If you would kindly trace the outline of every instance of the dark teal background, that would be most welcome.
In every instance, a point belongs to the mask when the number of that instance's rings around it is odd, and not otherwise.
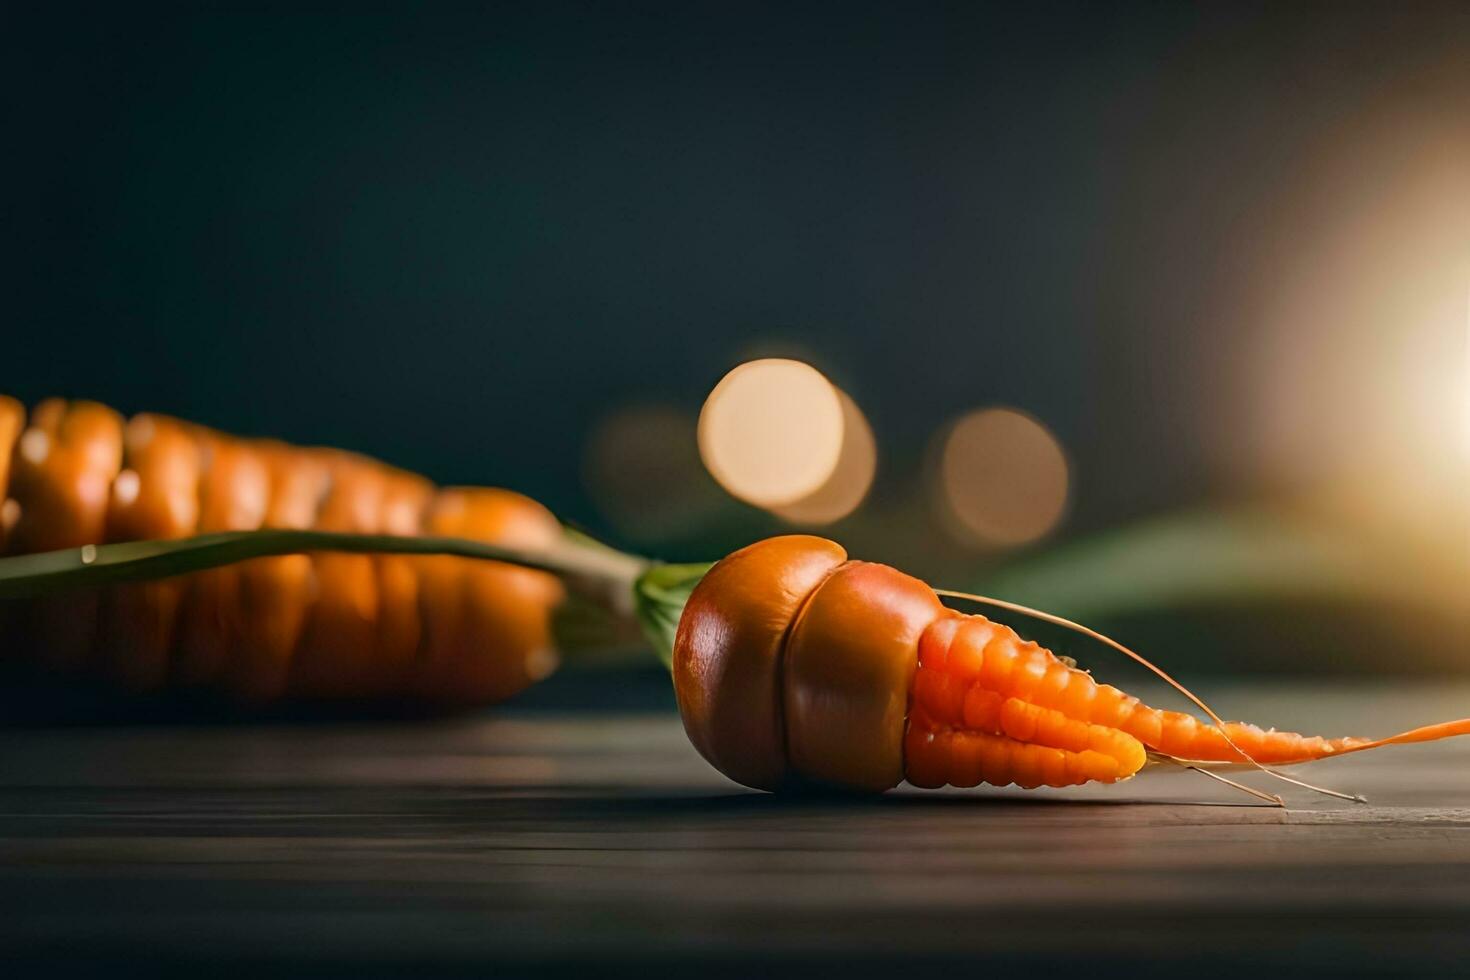
[[[910,492],[933,431],[974,404],[1012,403],[1044,419],[1071,453],[1078,483],[1068,533],[1115,524],[1174,505],[1232,496],[1241,480],[1196,437],[1192,420],[1232,406],[1223,371],[1246,354],[1249,337],[1228,328],[1256,275],[1302,248],[1321,215],[1298,204],[1329,141],[1383,139],[1382,119],[1433,116],[1463,139],[1470,102],[1470,17],[1464,4],[537,4],[308,14],[167,9],[17,10],[0,14],[5,136],[0,387],[28,401],[56,393],[177,414],[230,429],[357,448],[446,481],[507,484],[540,498],[569,519],[616,538],[581,480],[582,449],[597,419],[626,402],[666,400],[693,410],[723,371],[754,350],[791,349],[810,357],[864,405],[883,451],[876,501]],[[750,514],[673,549],[704,558],[769,527]]]

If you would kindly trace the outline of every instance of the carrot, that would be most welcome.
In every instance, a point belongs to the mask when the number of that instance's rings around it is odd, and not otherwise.
[[[888,566],[849,560],[842,548],[821,538],[795,535],[760,541],[721,560],[691,592],[674,639],[674,684],[686,730],[704,757],[739,783],[770,791],[810,782],[880,792],[904,780],[921,787],[1015,784],[1024,788],[1120,782],[1158,760],[1207,771],[1215,766],[1257,768],[1308,762],[1383,746],[1470,734],[1470,719],[1442,723],[1381,739],[1311,737],[1219,720],[1201,701],[1182,689],[1215,723],[1152,707],[1078,669],[1000,623],[944,607],[931,587]],[[1099,637],[1141,661],[1132,651]]]
[[[5,602],[6,656],[73,674],[110,678],[128,691],[186,687],[222,691],[257,704],[287,698],[343,700],[414,699],[436,704],[470,704],[505,699],[554,667],[550,616],[563,597],[562,584],[544,571],[453,557],[323,553],[258,558],[177,577]],[[484,488],[437,489],[425,479],[354,454],[235,437],[163,416],[142,414],[128,421],[96,402],[47,400],[27,416],[20,403],[0,395],[0,554],[16,555],[116,542],[184,538],[207,532],[267,528],[346,531],[405,536],[445,534],[530,549],[551,547],[561,539],[562,527],[544,507],[510,491]]]

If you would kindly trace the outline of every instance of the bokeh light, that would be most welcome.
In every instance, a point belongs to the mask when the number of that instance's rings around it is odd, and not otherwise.
[[[732,496],[765,509],[793,504],[821,490],[838,466],[844,436],[843,401],[837,389],[819,371],[799,361],[772,358],[745,362],[728,373],[708,395],[699,419],[698,440],[700,455],[713,476]]]
[[[854,400],[809,364],[789,358],[758,358],[741,364],[727,374],[708,395],[699,420],[698,445],[704,464],[721,486],[735,498],[767,510],[792,523],[810,525],[828,524],[849,515],[861,504],[873,482],[878,456],[871,426]]]
[[[956,421],[944,437],[938,464],[937,486],[942,509],[964,535],[980,545],[1016,547],[1039,539],[1056,526],[1065,512],[1069,491],[1069,467],[1059,442],[1043,425],[1027,414],[1008,408],[989,408],[970,412]]]
[[[807,496],[791,504],[771,508],[775,514],[792,523],[802,525],[820,525],[832,523],[850,514],[860,506],[872,485],[877,465],[876,441],[867,419],[854,401],[839,389],[838,393],[842,403],[844,431],[837,465],[825,483]]]
[[[621,532],[636,540],[655,542],[668,540],[697,530],[727,503],[701,464],[696,446],[696,423],[692,413],[664,404],[627,405],[601,419],[590,434],[583,456],[583,479],[600,511]]]

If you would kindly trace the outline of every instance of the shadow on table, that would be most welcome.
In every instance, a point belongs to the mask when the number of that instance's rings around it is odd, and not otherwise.
[[[964,790],[898,792],[874,796],[840,792],[805,792],[776,794],[757,792],[738,792],[707,795],[686,792],[646,793],[617,784],[595,785],[582,784],[564,793],[548,793],[545,784],[497,787],[495,796],[527,801],[553,808],[564,807],[589,817],[632,818],[643,816],[788,816],[931,812],[1027,810],[1072,810],[1183,806],[1280,814],[1284,809],[1245,798],[1241,802],[1180,798],[1141,798],[1134,796],[1092,799],[1072,799],[1054,796],[1022,795],[1026,790],[969,792]]]

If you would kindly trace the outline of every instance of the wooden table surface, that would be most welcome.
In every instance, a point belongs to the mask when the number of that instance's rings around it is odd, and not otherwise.
[[[432,722],[10,729],[0,734],[0,959],[29,968],[14,976],[68,973],[315,976],[566,975],[900,975],[916,966],[947,970],[1063,968],[1096,975],[1240,975],[1251,969],[1295,975],[1456,975],[1470,968],[1470,739],[1337,759],[1309,770],[1316,781],[1368,794],[1369,805],[1348,804],[1289,789],[1290,809],[1258,807],[1194,774],[1164,775],[1071,792],[898,790],[881,799],[783,799],[742,791],[707,768],[686,743],[676,717],[665,709],[607,714],[512,707],[478,717]],[[1267,723],[1369,734],[1470,713],[1470,688],[1370,687],[1212,689],[1217,709]]]

